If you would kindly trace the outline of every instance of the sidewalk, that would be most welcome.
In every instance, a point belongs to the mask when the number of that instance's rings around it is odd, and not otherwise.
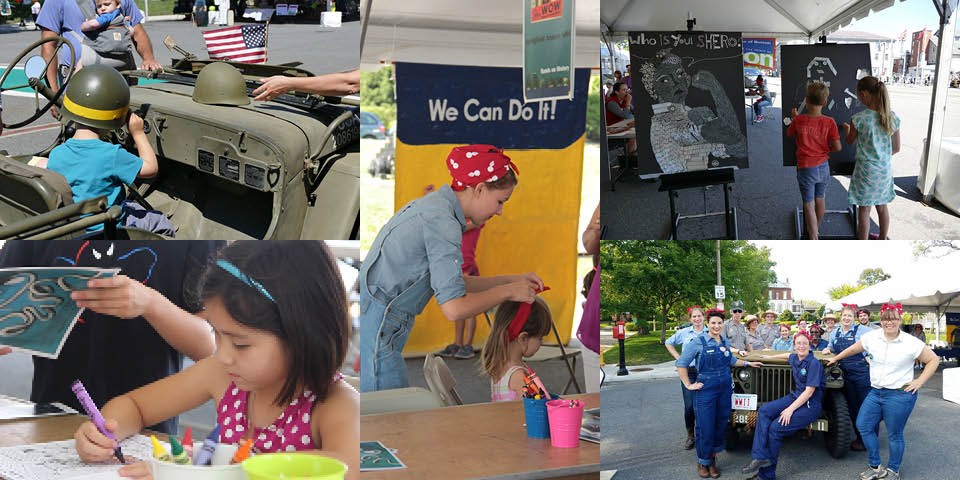
[[[621,376],[617,376],[619,367],[617,363],[602,365],[601,367],[605,375],[602,382],[602,386],[617,383],[641,380],[672,378],[677,376],[677,372],[673,361],[669,361],[660,364],[627,366],[628,375]],[[617,345],[618,341],[612,338],[612,328],[608,328],[601,325],[600,338],[601,350],[605,351],[607,349]]]

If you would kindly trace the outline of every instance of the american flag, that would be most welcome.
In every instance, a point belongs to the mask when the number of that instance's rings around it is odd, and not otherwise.
[[[206,31],[202,34],[210,59],[219,59],[247,63],[265,63],[267,59],[266,50],[266,25],[258,24],[229,27]]]

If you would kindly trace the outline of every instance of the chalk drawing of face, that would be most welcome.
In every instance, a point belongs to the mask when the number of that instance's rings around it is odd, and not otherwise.
[[[656,69],[653,84],[654,91],[660,102],[679,103],[684,103],[686,97],[690,86],[690,77],[684,69],[678,56],[670,54],[663,61]]]

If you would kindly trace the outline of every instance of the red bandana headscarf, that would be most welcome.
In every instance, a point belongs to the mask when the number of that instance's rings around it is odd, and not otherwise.
[[[453,148],[447,159],[447,166],[452,178],[451,188],[455,191],[462,191],[467,187],[475,186],[481,183],[495,181],[504,176],[512,170],[515,175],[519,175],[518,169],[508,156],[504,155],[502,149],[492,145],[476,144]]]

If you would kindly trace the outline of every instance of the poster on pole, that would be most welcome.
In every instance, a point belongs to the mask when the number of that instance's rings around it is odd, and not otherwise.
[[[575,0],[529,0],[520,2],[523,6],[523,102],[564,99],[569,100],[573,98],[574,83],[575,13]]]
[[[632,92],[637,144],[639,175],[645,177],[726,167],[747,168],[748,162],[743,83],[743,64],[741,32],[629,32],[631,75],[634,79]]]
[[[771,71],[777,70],[776,42],[776,38],[743,38],[743,63],[745,67],[754,67]]]
[[[845,122],[849,123],[853,115],[865,108],[857,98],[856,87],[859,76],[869,74],[871,67],[869,44],[813,44],[809,45],[782,45],[781,50],[782,105],[784,125],[782,129],[783,165],[795,167],[797,163],[795,140],[787,136],[788,116],[792,108],[797,108],[799,115],[805,112],[806,85],[811,81],[821,81],[829,88],[830,94],[822,110],[822,114],[833,118],[839,128]],[[856,146],[841,141],[843,149],[839,152],[831,152],[829,162],[832,175],[852,175],[855,164]]]

